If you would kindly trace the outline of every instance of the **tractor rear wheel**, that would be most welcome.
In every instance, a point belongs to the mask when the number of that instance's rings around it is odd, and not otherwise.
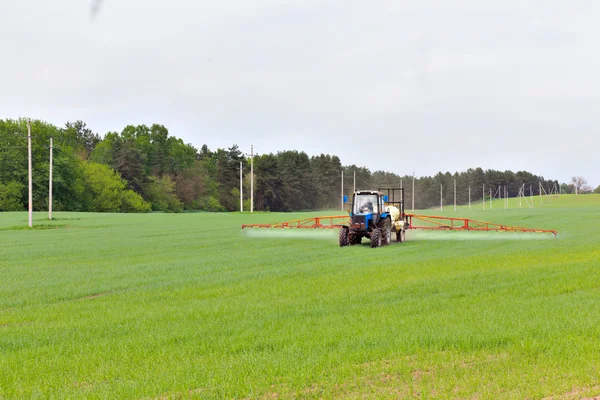
[[[396,238],[397,242],[404,242],[405,240],[405,234],[406,234],[405,230],[401,229],[396,232]]]
[[[387,218],[383,221],[381,229],[382,243],[383,245],[387,245],[391,243],[391,227],[390,220]]]
[[[374,228],[371,234],[371,240],[370,244],[371,248],[380,247],[382,243],[381,232],[380,228]]]
[[[341,227],[339,233],[339,243],[340,247],[348,246],[349,244],[349,229],[346,227]]]

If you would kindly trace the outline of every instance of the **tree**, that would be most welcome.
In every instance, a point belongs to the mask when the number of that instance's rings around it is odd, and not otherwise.
[[[34,208],[39,211],[46,207],[48,198],[49,138],[54,137],[54,209],[73,211],[146,211],[150,206],[148,199],[155,210],[179,211],[183,208],[213,211],[233,211],[239,209],[239,185],[240,161],[245,175],[244,185],[245,201],[249,199],[249,161],[236,145],[229,148],[212,151],[204,144],[200,150],[169,134],[167,128],[161,125],[128,125],[120,132],[108,132],[101,141],[82,121],[68,122],[63,130],[37,119],[32,124],[32,139]],[[340,207],[341,176],[344,172],[343,194],[352,194],[354,173],[356,173],[356,189],[373,189],[404,186],[407,209],[412,205],[412,176],[380,171],[371,172],[368,168],[354,165],[343,166],[338,156],[326,154],[310,157],[304,152],[292,150],[255,157],[255,204],[257,210],[292,211]],[[558,182],[524,171],[513,172],[477,168],[455,173],[443,172],[415,179],[415,208],[439,207],[440,201],[440,185],[443,185],[444,204],[452,204],[454,200],[453,185],[456,180],[458,205],[467,203],[470,186],[472,201],[481,201],[483,183],[487,193],[503,195],[505,186],[510,197],[515,197],[522,187],[537,193],[539,183],[549,193],[559,186]],[[0,120],[0,210],[23,209],[27,206],[27,119]],[[591,191],[584,178],[575,177],[572,189],[566,184],[560,185],[563,193]]]
[[[573,176],[571,179],[571,183],[573,186],[576,194],[590,192],[592,187],[588,186],[587,182],[583,177],[579,176]]]
[[[57,151],[53,160],[53,209],[57,211],[83,211],[84,191],[82,163],[75,154],[66,150]],[[44,179],[44,183],[41,202],[45,205],[48,193],[46,184],[48,180]],[[48,177],[45,173],[41,177]]]
[[[72,122],[67,122],[62,133],[63,139],[63,144],[67,145],[77,150],[81,150],[84,158],[88,160],[92,152],[101,139],[97,134],[93,133],[91,129],[87,128],[86,123],[78,120],[78,121],[71,123]]]
[[[313,186],[313,190],[315,198],[315,207],[320,209],[329,208],[338,208],[340,203],[340,180],[341,162],[337,156],[333,156],[321,154],[322,155],[310,157],[310,169],[312,177]]]
[[[82,165],[84,180],[85,196],[84,211],[119,212],[121,204],[121,192],[125,189],[125,184],[114,170],[107,165],[85,162]]]
[[[283,183],[281,179],[278,167],[277,157],[272,154],[264,154],[266,155],[256,156],[254,160],[254,167],[256,175],[255,186],[255,201],[257,210],[272,211],[283,211],[284,208],[282,196],[282,191]]]
[[[314,185],[312,181],[313,176],[310,169],[310,164],[308,156],[305,152],[291,151],[285,151],[277,154],[278,171],[283,185],[282,192],[282,198],[285,211],[295,211],[311,209],[315,207],[316,201],[314,190]]]
[[[600,184],[594,191],[594,193],[600,194]]]
[[[185,209],[195,209],[200,208],[200,198],[217,193],[215,181],[211,180],[203,162],[197,159],[191,167],[180,172],[176,175],[175,182],[175,193],[182,203]]]
[[[22,202],[22,195],[24,188],[22,184],[18,182],[12,181],[5,184],[0,183],[0,211],[20,211],[24,210],[24,206]]]
[[[118,132],[108,132],[101,141],[95,147],[90,156],[89,161],[110,165],[112,165],[113,159],[112,148],[115,141],[120,139]]]
[[[397,174],[384,171],[374,171],[371,176],[372,185],[374,189],[383,188],[395,188],[399,187],[401,178]],[[353,176],[350,176],[350,179],[353,179]]]
[[[168,156],[167,142],[168,136],[168,129],[162,125],[157,124],[153,124],[150,129],[149,136],[152,147],[153,148],[149,158],[152,168],[152,174],[156,176],[161,176],[167,170]]]
[[[231,211],[239,209],[239,191],[237,197],[232,190],[238,188],[239,184],[239,164],[245,165],[245,160],[237,145],[233,145],[232,147],[226,150],[218,148],[215,152],[203,153],[201,160],[206,167],[210,177],[214,180],[217,186],[217,191],[213,195],[225,209]]]
[[[206,144],[203,144],[198,155],[200,159],[202,159],[207,158],[211,156],[211,152]]]
[[[142,212],[149,211],[149,204],[144,201],[139,194],[125,189],[126,184],[119,174],[107,165],[94,163],[85,161],[82,164],[84,195],[84,211],[105,212],[138,211]]]
[[[21,121],[9,120],[0,120],[0,182],[7,183],[13,181],[25,184],[27,180],[27,135],[22,133],[25,128]]]
[[[146,202],[141,195],[131,190],[126,190],[122,192],[121,205],[120,211],[125,212],[147,212],[151,211],[151,207],[150,203]]]
[[[166,172],[173,174],[182,171],[187,168],[190,168],[198,157],[198,150],[190,144],[186,144],[180,139],[173,137],[169,137],[167,141],[168,161],[166,168]]]
[[[125,141],[118,137],[113,143],[112,149],[112,167],[120,174],[122,178],[126,180],[129,188],[139,193],[141,192],[146,178],[144,167],[144,156],[141,151],[135,147],[133,141]]]
[[[356,174],[356,190],[365,190],[373,188],[377,189],[376,182],[373,182],[373,175],[369,169],[365,167],[359,167],[354,164],[343,167],[344,175],[344,194],[352,194],[354,181],[354,174]],[[340,193],[339,187],[337,181],[342,180],[339,172],[331,179],[330,184],[336,186],[336,198],[337,196],[336,208],[339,203],[338,193]]]
[[[160,177],[151,176],[148,184],[145,188],[145,197],[152,203],[152,210],[157,211],[180,212],[183,208],[181,203],[175,194],[175,184],[168,175],[164,175]]]

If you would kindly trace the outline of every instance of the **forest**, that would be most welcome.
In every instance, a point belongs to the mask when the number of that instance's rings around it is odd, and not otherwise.
[[[240,211],[240,164],[243,176],[244,211],[250,210],[250,157],[234,144],[226,149],[210,149],[205,145],[197,148],[170,134],[167,128],[160,124],[127,126],[120,132],[108,132],[102,137],[90,129],[83,121],[68,122],[61,128],[40,120],[32,120],[33,209],[37,211],[48,209],[50,154],[50,137],[53,141],[53,209],[59,211],[124,212]],[[413,171],[400,175],[396,172],[372,171],[367,166],[343,165],[339,157],[332,154],[309,155],[302,151],[293,150],[259,155],[253,158],[254,180],[254,209],[258,211],[296,211],[340,208],[341,172],[344,171],[344,194],[352,194],[356,175],[356,189],[376,189],[403,185],[408,208],[412,206]],[[516,197],[524,184],[526,196],[531,188],[536,195],[540,184],[549,193],[555,189],[569,194],[575,187],[525,171],[510,171],[484,170],[478,167],[459,172],[440,172],[433,176],[414,176],[415,209],[440,206],[440,185],[443,189],[443,205],[454,204],[454,185],[456,181],[458,205],[469,202],[469,186],[472,201],[479,201],[490,194],[498,196],[506,185],[509,197]],[[20,211],[26,209],[28,192],[27,119],[0,119],[0,211]]]

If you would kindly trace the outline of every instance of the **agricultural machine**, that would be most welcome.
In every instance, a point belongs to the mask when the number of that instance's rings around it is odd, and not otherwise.
[[[394,233],[397,242],[404,242],[406,238],[406,231],[415,229],[424,230],[479,231],[550,233],[557,235],[557,231],[553,230],[504,225],[470,219],[439,216],[434,216],[406,213],[404,206],[404,190],[400,188],[384,188],[377,191],[363,190],[354,192],[349,215],[317,217],[271,224],[243,224],[241,229],[252,228],[266,228],[333,229],[339,229],[339,243],[341,247],[360,244],[363,238],[368,238],[372,248],[390,244]],[[344,195],[344,204],[349,200]]]
[[[339,233],[339,242],[340,246],[360,244],[363,237],[369,238],[371,247],[378,247],[391,243],[392,233],[395,233],[397,242],[403,242],[406,237],[406,228],[408,224],[408,218],[404,211],[404,189],[381,189],[377,191],[358,191],[354,193],[348,224],[341,226]],[[398,201],[395,201],[396,192],[399,192]],[[347,202],[346,196],[343,202]],[[386,190],[387,194],[382,193]]]

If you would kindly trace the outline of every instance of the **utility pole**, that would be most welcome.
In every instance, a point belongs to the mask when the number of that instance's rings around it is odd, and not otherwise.
[[[243,184],[242,186],[243,170],[242,163],[240,160],[240,212],[243,212]]]
[[[485,184],[483,184],[482,195],[482,201],[483,207],[483,211],[485,211]]]
[[[50,137],[50,153],[49,174],[49,219],[52,220],[52,215],[53,195],[53,187],[52,189],[53,183],[53,139],[54,138]]]
[[[253,183],[254,179],[253,168],[253,155],[254,157],[253,149],[253,145],[251,145],[251,197],[250,208],[250,212],[253,213],[254,206],[253,201]]]
[[[491,188],[489,189],[490,193],[490,209],[494,208],[493,207],[492,202],[492,190]]]
[[[356,192],[356,171],[354,171],[353,174],[353,193]]]
[[[344,193],[344,172],[342,168],[341,175],[341,210],[345,209],[344,208],[344,203],[343,199]]]
[[[523,184],[519,193],[519,208],[522,208],[522,195],[524,187],[524,184]]]
[[[32,161],[31,138],[31,127],[30,120],[27,121],[28,135],[28,204],[28,226],[32,228]]]
[[[456,212],[456,180],[454,180],[454,212]]]
[[[440,212],[443,212],[443,186],[444,185],[440,184]]]
[[[415,195],[415,174],[413,170],[412,190],[412,211],[414,211]]]
[[[471,208],[471,189],[469,185],[469,211]]]
[[[404,202],[404,196],[403,185],[403,181],[404,180],[400,179],[400,183],[401,195],[401,201]]]
[[[532,186],[530,183],[530,195],[531,205],[533,208],[534,202],[533,197]]]

